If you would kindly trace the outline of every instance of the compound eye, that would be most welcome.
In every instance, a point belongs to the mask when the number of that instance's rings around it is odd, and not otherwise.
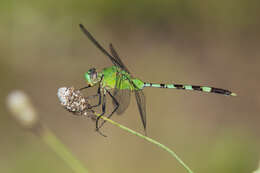
[[[91,68],[88,72],[90,75],[96,72],[96,69],[95,68]]]
[[[90,69],[88,73],[93,81],[94,80],[97,78],[97,73],[95,68],[91,68],[93,69]]]

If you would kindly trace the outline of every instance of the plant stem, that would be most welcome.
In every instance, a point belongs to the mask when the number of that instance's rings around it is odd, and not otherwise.
[[[116,122],[104,116],[101,117],[101,118],[106,121],[107,121],[112,124],[117,126],[122,129],[139,137],[144,139],[145,140],[154,144],[166,151],[178,161],[187,171],[187,172],[192,173],[194,172],[181,160],[181,159],[176,153],[166,146],[153,139],[143,135],[142,134],[135,131]],[[96,114],[94,115],[98,116],[100,115]]]
[[[81,162],[74,157],[72,153],[70,153],[68,149],[66,147],[49,129],[45,128],[43,128],[40,135],[42,139],[49,147],[53,149],[53,150],[60,158],[64,160],[67,165],[76,173],[88,173],[88,170],[83,166]]]

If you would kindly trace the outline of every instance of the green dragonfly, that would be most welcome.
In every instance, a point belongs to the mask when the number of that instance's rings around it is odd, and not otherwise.
[[[110,67],[105,68],[101,71],[97,72],[95,68],[91,68],[85,74],[85,78],[88,84],[88,85],[80,90],[98,85],[98,90],[96,96],[100,98],[97,104],[91,107],[96,107],[102,105],[102,112],[96,120],[96,130],[98,131],[100,127],[104,124],[104,120],[99,126],[99,121],[101,117],[105,114],[106,110],[106,98],[107,94],[111,97],[114,107],[113,111],[106,117],[110,118],[115,112],[118,114],[122,114],[127,108],[130,102],[130,96],[131,92],[134,92],[143,127],[146,133],[146,111],[145,96],[142,90],[147,87],[177,89],[198,91],[214,93],[230,96],[236,96],[236,94],[228,90],[213,87],[193,85],[173,84],[167,84],[144,82],[138,78],[134,78],[129,71],[120,58],[118,54],[110,42],[109,47],[111,54],[106,51],[88,31],[81,23],[80,28],[93,44],[111,60],[114,65]],[[113,93],[109,92],[113,89]]]

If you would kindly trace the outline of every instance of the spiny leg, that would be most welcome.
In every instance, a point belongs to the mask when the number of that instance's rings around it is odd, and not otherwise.
[[[105,114],[106,108],[106,93],[103,93],[102,104],[102,113],[97,117],[96,122],[96,131],[100,130],[99,129],[98,124],[98,122],[103,115]]]
[[[102,74],[101,79],[99,83],[99,86],[97,92],[97,94],[85,97],[88,99],[93,98],[94,98],[98,96],[99,98],[98,104],[91,106],[91,108],[100,106],[101,102],[101,83],[103,79],[104,75],[103,76]],[[81,91],[88,88],[92,87],[92,85],[88,84],[88,85],[84,87],[79,89]]]
[[[80,91],[88,88],[93,87],[90,85],[88,85],[84,87],[79,89]]]
[[[99,131],[98,124],[98,122],[103,115],[105,114],[106,108],[106,93],[103,93],[102,102],[102,113],[97,117],[96,122],[96,131],[100,134],[105,137],[107,137],[107,136],[103,134],[103,133]]]
[[[99,99],[98,104],[94,105],[91,106],[91,108],[100,106],[102,100],[102,103],[103,101],[102,106],[102,113],[97,117],[96,122],[96,131],[101,135],[105,137],[107,137],[107,136],[103,134],[103,133],[99,131],[98,124],[98,122],[102,115],[103,116],[105,114],[106,106],[106,96],[105,92],[103,95],[103,99],[102,99],[101,94],[101,86],[100,84],[97,92],[97,94],[90,96],[87,97],[87,99],[93,97],[99,96]],[[82,90],[93,86],[89,85],[88,86],[81,88],[78,90]],[[102,81],[103,77],[103,75],[101,79]]]
[[[119,104],[115,97],[108,91],[105,92],[108,92],[109,95],[113,100],[116,105],[116,106],[112,112],[111,111],[110,115],[108,115],[107,119],[108,117],[108,119],[112,117],[112,115],[116,112],[119,107]],[[106,121],[104,120],[100,126],[98,127],[101,128],[103,126]]]
[[[93,95],[87,97],[87,99],[95,97],[97,97],[98,95],[99,99],[99,100],[97,104],[95,105],[91,105],[91,108],[97,107],[101,105],[101,87],[100,85],[97,91],[97,94]]]

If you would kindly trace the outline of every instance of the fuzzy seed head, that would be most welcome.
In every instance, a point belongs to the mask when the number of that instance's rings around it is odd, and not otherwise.
[[[29,98],[24,92],[20,91],[14,91],[10,93],[7,98],[7,106],[14,117],[20,123],[25,127],[27,127],[29,128],[34,126],[38,121],[38,117],[31,103]]]
[[[60,101],[61,105],[65,107],[69,112],[74,112],[72,113],[82,115],[86,115],[90,116],[90,113],[93,112],[90,108],[90,106],[86,98],[81,94],[79,90],[74,89],[74,87],[68,87],[70,88],[64,87],[62,87],[58,89],[57,95]]]

